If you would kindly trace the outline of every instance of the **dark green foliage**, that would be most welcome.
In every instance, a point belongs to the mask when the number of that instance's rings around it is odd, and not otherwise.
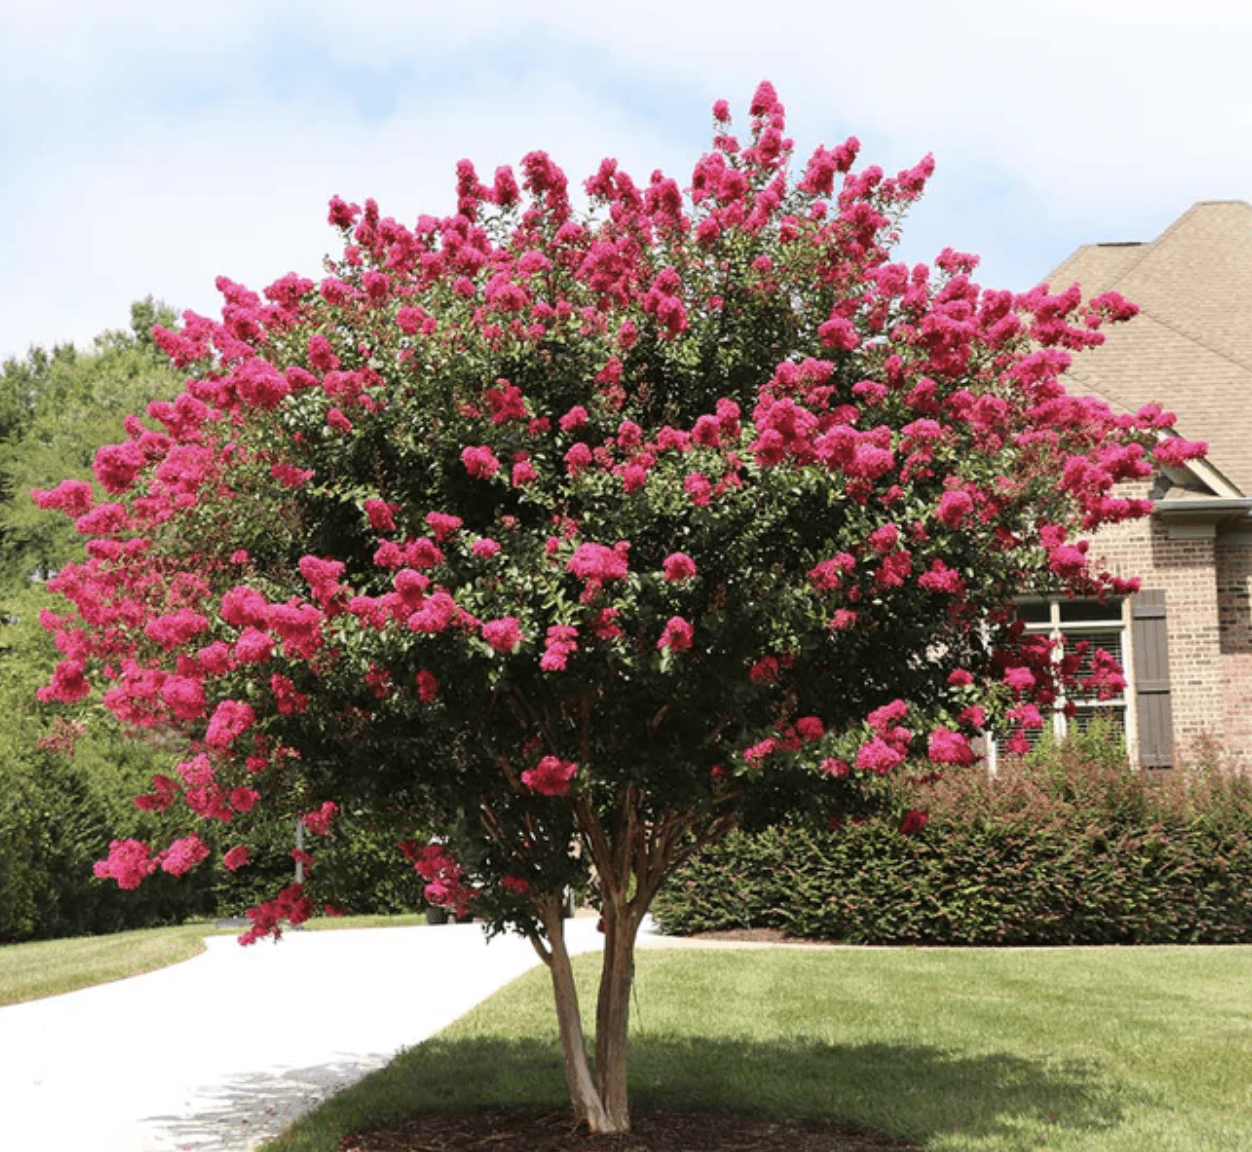
[[[305,832],[305,848],[315,855],[319,888],[335,908],[354,915],[414,912],[424,908],[424,880],[406,864],[396,844],[413,833],[413,825],[391,826],[341,809],[331,835],[324,839]],[[237,915],[267,899],[295,876],[291,853],[295,840],[295,826],[269,819],[256,823],[243,835],[245,818],[238,818],[217,837],[221,849],[246,838],[251,854],[250,864],[233,874],[223,871],[216,875],[213,890],[218,916]]]
[[[743,927],[769,927],[800,937],[883,944],[1024,945],[1252,942],[1252,779],[1224,771],[1213,754],[1163,779],[1132,769],[1096,735],[1043,749],[1026,761],[1006,764],[994,779],[978,768],[954,774],[937,784],[902,786],[896,815],[870,818],[830,831],[778,826],[753,835],[734,833],[678,872],[656,900],[653,913],[665,931],[680,933]],[[930,821],[918,836],[901,836],[899,810],[928,809]]]

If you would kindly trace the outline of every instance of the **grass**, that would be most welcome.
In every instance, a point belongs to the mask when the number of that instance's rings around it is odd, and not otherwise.
[[[238,933],[239,929],[218,929],[210,921],[173,927],[138,930],[108,935],[31,942],[0,946],[0,1006],[43,998],[152,971],[190,959],[205,951],[204,936],[223,933]],[[418,915],[318,918],[303,927],[316,931],[425,924],[424,914]]]
[[[1038,950],[848,949],[809,951],[651,951],[638,955],[631,1053],[632,1103],[637,1107],[739,1111],[783,1117],[828,1117],[854,1122],[911,1138],[933,1152],[1009,1152],[1041,1148],[1091,1152],[1243,1152],[1252,1147],[1252,949],[1233,947]],[[546,971],[536,970],[518,980],[430,1041],[409,1051],[291,1126],[266,1152],[332,1152],[347,1133],[423,1110],[564,1102],[564,1086]],[[597,958],[576,960],[585,1005],[592,1003]]]
[[[0,948],[0,1006],[51,996],[152,971],[192,958],[205,950],[203,938],[215,932],[213,924],[201,923],[167,928],[155,928],[105,935],[12,944]]]

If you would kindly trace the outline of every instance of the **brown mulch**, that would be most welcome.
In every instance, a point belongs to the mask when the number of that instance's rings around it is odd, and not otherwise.
[[[920,1146],[898,1138],[824,1121],[778,1121],[720,1113],[691,1113],[633,1110],[630,1134],[593,1136],[577,1125],[569,1108],[519,1108],[484,1112],[437,1112],[416,1116],[398,1123],[343,1139],[342,1152],[450,1152],[455,1149],[482,1152],[767,1152],[921,1152]]]
[[[775,944],[836,945],[838,941],[820,940],[790,936],[776,929],[760,927],[717,930],[693,933],[686,939],[697,940]]]

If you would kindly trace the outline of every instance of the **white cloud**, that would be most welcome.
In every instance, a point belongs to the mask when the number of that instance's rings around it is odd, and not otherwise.
[[[710,101],[724,95],[741,111],[759,78],[770,76],[787,104],[800,149],[858,134],[866,161],[897,169],[933,150],[940,164],[932,188],[906,228],[905,256],[924,259],[945,244],[983,252],[986,281],[1025,288],[1081,242],[1151,237],[1196,199],[1252,196],[1252,158],[1242,146],[1252,121],[1252,84],[1240,58],[1252,17],[1200,0],[1185,7],[1144,2],[1129,10],[1057,0],[1047,6],[901,0],[894,5],[706,4],[651,0],[610,7],[563,0],[536,5],[480,0],[471,11],[427,3],[168,3],[8,0],[0,49],[0,268],[0,356],[125,323],[129,301],[148,293],[206,312],[217,307],[211,281],[220,272],[257,287],[293,268],[310,274],[333,238],[323,223],[328,195],[376,196],[385,212],[409,220],[420,211],[447,211],[455,159],[469,155],[484,172],[542,146],[580,180],[608,152],[643,179],[657,165],[682,176],[705,141]]]

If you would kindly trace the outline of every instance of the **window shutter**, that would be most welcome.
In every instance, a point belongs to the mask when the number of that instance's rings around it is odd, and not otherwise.
[[[1163,590],[1140,591],[1133,599],[1133,619],[1134,687],[1136,695],[1138,748],[1140,765],[1145,768],[1172,768],[1174,761],[1165,594]]]

